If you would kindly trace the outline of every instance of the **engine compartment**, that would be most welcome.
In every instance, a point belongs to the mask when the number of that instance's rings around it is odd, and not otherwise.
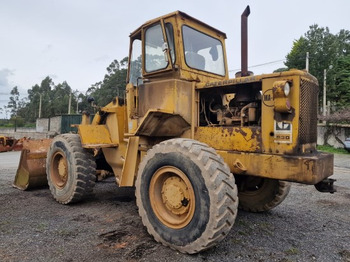
[[[261,126],[261,112],[262,90],[260,82],[253,82],[255,83],[239,84],[231,86],[218,87],[200,91],[199,98],[199,126]]]

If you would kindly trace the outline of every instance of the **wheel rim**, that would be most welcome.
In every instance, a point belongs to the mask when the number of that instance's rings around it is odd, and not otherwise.
[[[174,167],[166,166],[157,170],[153,176],[150,182],[149,195],[152,209],[159,220],[165,225],[171,228],[177,229],[185,227],[193,218],[195,207],[195,197],[192,185],[187,176],[180,170]]]
[[[53,156],[51,165],[50,172],[51,179],[55,186],[59,188],[63,188],[66,184],[68,179],[68,169],[67,160],[65,156],[60,152],[56,152]]]

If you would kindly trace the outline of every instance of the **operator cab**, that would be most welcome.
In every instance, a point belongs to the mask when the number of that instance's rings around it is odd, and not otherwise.
[[[130,47],[129,61],[128,82],[136,86],[140,85],[144,79],[150,81],[173,78],[199,82],[228,79],[228,75],[224,41],[227,37],[224,33],[182,12],[178,11],[147,22],[136,30],[130,36]]]

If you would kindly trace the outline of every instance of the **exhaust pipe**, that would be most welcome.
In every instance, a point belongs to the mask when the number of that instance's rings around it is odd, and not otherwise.
[[[250,9],[249,4],[244,11],[241,16],[241,75],[242,77],[251,75],[249,71],[248,73],[248,17],[250,13]]]

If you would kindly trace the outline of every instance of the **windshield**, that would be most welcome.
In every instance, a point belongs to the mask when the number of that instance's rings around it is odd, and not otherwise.
[[[185,56],[185,60],[187,65],[192,68],[205,71],[216,74],[224,76],[225,75],[225,71],[223,55],[223,48],[221,43],[219,40],[198,31],[187,26],[183,26],[183,37]]]

